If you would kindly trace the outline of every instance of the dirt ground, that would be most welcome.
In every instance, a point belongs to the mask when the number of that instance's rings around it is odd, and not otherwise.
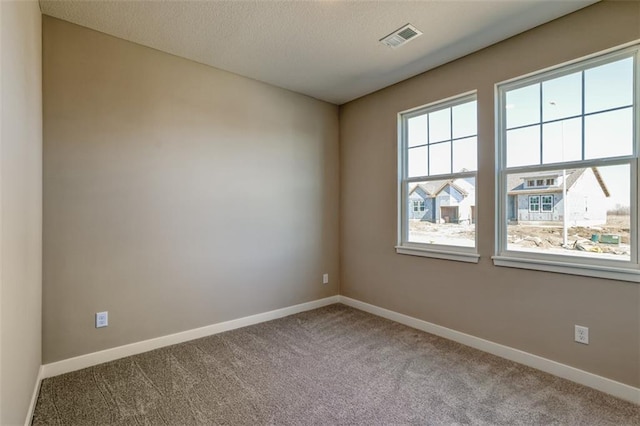
[[[469,247],[473,247],[475,243],[475,225],[446,223],[448,224],[435,224],[427,221],[409,220],[409,227],[410,241],[423,243],[453,245]]]
[[[568,245],[563,247],[563,231],[561,226],[508,225],[508,243],[517,247],[538,249],[539,250],[559,248],[596,253],[605,253],[615,255],[630,256],[630,216],[624,216],[608,215],[606,225],[587,227],[578,226],[568,228]],[[609,244],[591,241],[593,235],[601,236],[607,234],[620,236],[620,244]]]
[[[522,225],[509,225],[507,231],[507,241],[510,249],[540,252],[544,251],[562,254],[572,254],[571,251],[581,251],[584,255],[596,257],[600,255],[622,259],[630,257],[630,217],[622,215],[609,215],[605,225],[590,227],[569,227],[568,232],[568,245],[563,247],[563,233],[562,226]],[[410,241],[437,244],[442,244],[474,247],[475,226],[462,224],[436,224],[414,220],[410,220]],[[599,236],[605,234],[620,235],[620,244],[608,244],[591,241],[594,234]]]

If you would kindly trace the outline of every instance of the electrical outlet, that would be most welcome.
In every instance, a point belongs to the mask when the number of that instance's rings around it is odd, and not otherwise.
[[[575,342],[576,342],[584,344],[589,344],[589,328],[583,326],[575,325]]]
[[[326,273],[324,274],[323,275],[323,284],[328,284],[329,282],[329,275],[330,274]]]
[[[103,312],[99,312],[95,314],[95,327],[98,328],[104,327],[108,326],[108,313],[109,312],[105,311]]]

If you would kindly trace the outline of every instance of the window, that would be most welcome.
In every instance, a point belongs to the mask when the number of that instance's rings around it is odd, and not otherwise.
[[[538,196],[530,196],[529,199],[529,211],[532,212],[539,212],[540,210],[540,197]]]
[[[553,178],[549,178],[545,179],[527,179],[526,182],[526,186],[531,188],[540,187],[551,186],[555,185],[555,179]]]
[[[550,71],[498,85],[497,159],[498,163],[497,195],[498,199],[496,265],[570,273],[640,282],[638,243],[638,177],[640,173],[638,163],[640,122],[638,104],[639,94],[639,46],[582,61]],[[531,175],[544,175],[548,177],[531,179]],[[545,194],[531,194],[537,190]]]
[[[424,201],[420,200],[414,200],[413,203],[413,211],[416,212],[421,212],[425,211],[425,206]]]
[[[474,262],[478,261],[476,250],[476,187],[477,153],[477,104],[475,93],[454,98],[408,111],[399,114],[399,190],[400,196],[399,219],[398,253]],[[408,202],[411,198],[418,198],[416,194],[423,199],[422,205]],[[425,214],[416,215],[419,210]],[[405,207],[412,207],[413,211]]]

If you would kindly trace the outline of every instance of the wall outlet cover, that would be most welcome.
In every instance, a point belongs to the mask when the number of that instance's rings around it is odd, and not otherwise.
[[[578,325],[575,325],[575,333],[574,340],[579,343],[584,344],[589,344],[589,328],[587,327],[582,326]]]
[[[105,311],[104,312],[100,312],[96,313],[95,318],[95,327],[98,328],[104,327],[108,326],[108,313],[109,312]]]

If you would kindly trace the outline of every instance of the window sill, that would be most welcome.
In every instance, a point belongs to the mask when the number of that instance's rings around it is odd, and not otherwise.
[[[400,254],[425,257],[447,260],[457,261],[471,263],[478,263],[479,261],[480,255],[476,253],[456,251],[452,251],[433,249],[428,249],[420,247],[396,246],[396,253]]]
[[[597,265],[580,264],[547,260],[518,258],[506,256],[492,256],[494,266],[518,268],[575,275],[602,278],[640,283],[640,270]]]

